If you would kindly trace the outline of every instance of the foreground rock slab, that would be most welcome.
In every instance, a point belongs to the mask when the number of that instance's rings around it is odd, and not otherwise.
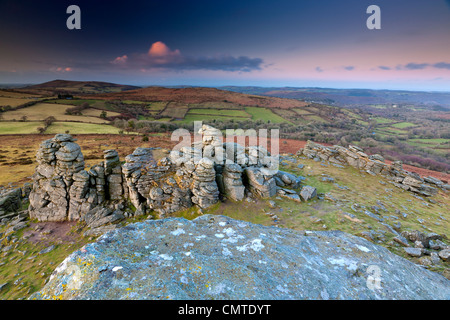
[[[94,243],[87,245],[64,260],[41,291],[32,295],[31,299],[234,299],[450,299],[450,281],[439,275],[418,266],[364,239],[338,231],[324,232],[308,232],[258,225],[221,216],[205,215],[191,221],[181,218],[172,218],[140,222],[106,233]],[[380,288],[370,285],[372,270],[380,270]]]

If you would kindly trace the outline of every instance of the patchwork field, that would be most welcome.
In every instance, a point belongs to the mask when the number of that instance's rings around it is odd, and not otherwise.
[[[44,123],[36,121],[18,122],[9,122],[3,121],[1,122],[0,123],[0,135],[11,134],[34,134],[38,132],[38,128],[40,127],[44,127]]]
[[[70,105],[47,103],[38,103],[29,107],[5,112],[2,113],[3,119],[8,121],[15,120],[20,120],[26,117],[25,119],[30,121],[43,120],[50,116],[54,117],[59,121],[76,121],[92,123],[108,123],[108,121],[99,117],[91,116],[87,116],[69,115],[65,114],[66,109],[73,107]]]
[[[110,125],[104,124],[76,123],[78,122],[54,122],[49,126],[45,132],[47,134],[55,134],[64,132],[68,131],[71,134],[118,134],[120,129],[117,128]]]

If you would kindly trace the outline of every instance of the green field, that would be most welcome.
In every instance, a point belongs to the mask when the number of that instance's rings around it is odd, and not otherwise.
[[[401,123],[397,123],[390,125],[393,127],[403,129],[417,126],[416,124],[408,122],[399,122]]]
[[[198,114],[205,115],[214,115],[223,116],[236,117],[249,118],[252,116],[246,112],[242,110],[219,109],[207,109],[195,108],[189,110],[188,115]]]
[[[86,103],[95,108],[105,108],[106,103],[108,102],[104,100],[86,99],[57,99],[53,100],[46,101],[47,103],[51,103],[67,105],[79,106],[85,103]]]
[[[68,130],[70,134],[118,134],[120,129],[110,125],[94,124],[85,123],[67,122],[55,122],[44,132],[47,134],[54,134],[63,133]]]
[[[378,124],[388,124],[396,121],[387,118],[377,117],[378,118],[374,118],[371,120],[376,120],[374,121]]]
[[[184,118],[189,109],[187,105],[183,104],[173,103],[169,103],[162,112],[159,113],[160,116],[169,118],[182,119]]]
[[[38,128],[40,127],[44,127],[44,124],[41,122],[9,122],[3,121],[1,122],[0,123],[0,134],[4,135],[7,134],[33,134],[38,133]]]
[[[438,138],[434,138],[436,139],[409,139],[409,141],[410,141],[423,144],[433,145],[437,145],[450,143],[450,139]]]
[[[166,102],[152,102],[148,103],[148,106],[147,106],[150,112],[157,112],[161,111],[166,107],[168,103]]]
[[[257,107],[245,107],[245,111],[252,116],[252,120],[255,121],[261,120],[261,121],[273,123],[281,123],[290,122],[272,112],[270,109]]]
[[[213,115],[201,114],[187,114],[184,118],[184,119],[178,121],[178,122],[185,123],[190,123],[196,121],[215,121],[213,120],[224,121],[234,120],[236,121],[245,120],[249,118],[242,118],[226,116]]]
[[[376,130],[378,131],[389,134],[407,134],[407,131],[401,129],[390,127],[383,127]]]
[[[317,115],[307,115],[303,117],[309,121],[320,122],[329,122],[327,121],[321,117]]]
[[[72,107],[71,105],[67,105],[48,103],[38,103],[29,107],[15,110],[8,111],[3,113],[2,114],[4,120],[21,120],[23,116],[26,116],[26,119],[30,121],[36,121],[43,120],[48,117],[51,116],[55,117],[57,121],[77,121],[93,123],[108,123],[105,119],[93,116],[66,115],[65,113],[67,109]]]
[[[297,114],[302,115],[313,115],[309,110],[300,108],[293,108],[295,109],[291,109],[294,110]]]
[[[106,113],[106,117],[117,116],[121,115],[120,114],[120,113],[109,111],[103,110],[92,108],[88,108],[81,111],[81,112],[83,116],[92,117],[96,117],[100,118],[102,113],[103,112],[105,111]]]

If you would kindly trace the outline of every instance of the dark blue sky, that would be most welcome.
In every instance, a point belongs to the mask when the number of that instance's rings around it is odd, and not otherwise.
[[[0,83],[41,82],[54,79],[97,80],[143,85],[159,84],[228,85],[361,87],[398,89],[450,90],[450,0],[357,0],[337,1],[333,0],[225,1],[63,1],[17,1],[1,0],[0,5]],[[66,8],[74,3],[81,8],[81,30],[67,30],[66,25]],[[382,30],[370,30],[366,28],[367,6],[375,4],[381,8]]]

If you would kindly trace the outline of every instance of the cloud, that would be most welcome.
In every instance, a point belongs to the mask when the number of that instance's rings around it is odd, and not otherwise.
[[[355,69],[355,67],[353,66],[345,66],[344,69],[348,71],[351,71]]]
[[[450,63],[442,62],[434,64],[433,63],[433,67],[441,69],[446,69],[450,70]]]
[[[185,56],[178,49],[172,50],[164,43],[159,41],[151,45],[147,53],[124,55],[116,58],[109,63],[123,68],[139,70],[147,70],[157,68],[179,70],[217,70],[233,72],[249,72],[255,70],[261,70],[264,62],[262,58],[252,58],[245,56],[241,56],[237,57],[229,55],[219,55],[211,57]]]
[[[119,65],[121,64],[125,64],[127,62],[128,56],[126,55],[122,55],[124,56],[117,57],[112,61],[110,62],[113,64]]]
[[[446,62],[432,63],[417,63],[411,62],[405,65],[400,65],[396,66],[396,70],[422,70],[428,68],[445,69],[450,70],[450,63]],[[380,66],[379,68],[384,70],[388,70],[389,69],[384,69]],[[388,68],[390,67],[385,67]]]
[[[430,65],[427,63],[409,63],[405,65],[404,68],[410,70],[420,70],[424,69]]]
[[[320,67],[319,66],[315,68],[316,71],[321,73],[321,72],[325,71]]]
[[[69,72],[73,71],[73,68],[69,67],[53,67],[49,69],[51,70],[49,71],[62,73]]]
[[[150,56],[162,57],[173,56],[180,56],[181,54],[179,50],[177,49],[173,51],[171,51],[169,47],[162,42],[160,41],[159,41],[152,44],[148,52],[149,57]]]
[[[393,68],[386,66],[378,66],[379,69],[384,70],[390,70]]]

